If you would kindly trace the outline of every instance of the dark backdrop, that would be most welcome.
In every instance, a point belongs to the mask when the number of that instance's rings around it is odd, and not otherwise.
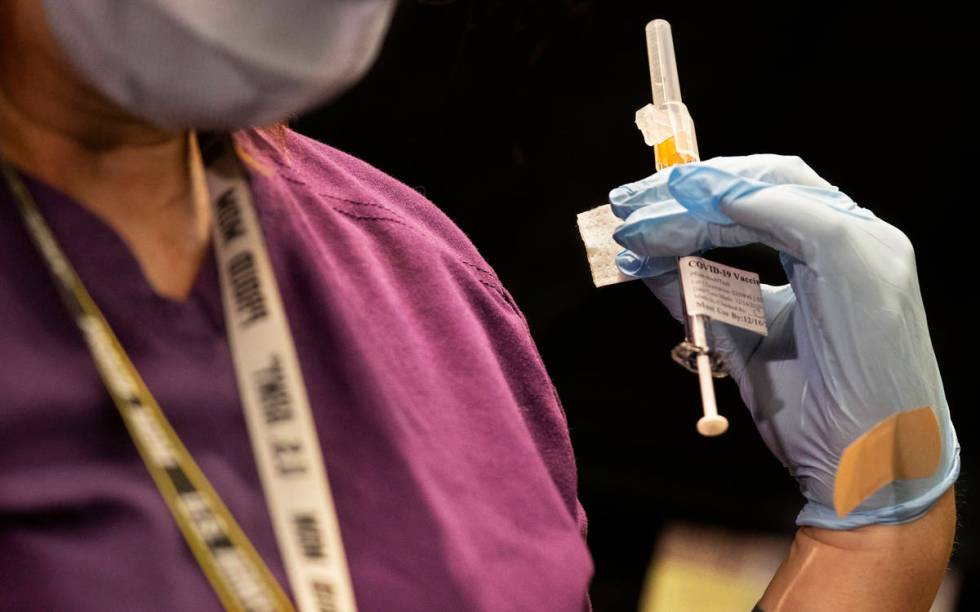
[[[823,176],[909,235],[916,246],[921,284],[953,414],[963,448],[963,474],[958,485],[961,527],[954,562],[965,575],[961,609],[978,609],[976,531],[971,491],[978,458],[973,442],[975,400],[969,390],[977,301],[967,239],[976,198],[967,196],[965,89],[974,71],[964,16],[927,4],[917,11],[831,8],[822,3],[783,7],[776,13],[731,2],[724,8],[704,4],[595,0],[406,0],[400,5],[380,60],[367,78],[343,98],[294,122],[295,128],[368,161],[429,196],[469,235],[522,307],[565,406],[580,470],[580,497],[590,516],[589,542],[597,565],[592,597],[597,610],[634,610],[658,530],[667,520],[682,519],[791,535],[801,500],[794,483],[764,447],[729,380],[721,384],[719,401],[732,424],[728,435],[704,440],[694,432],[699,409],[696,380],[671,362],[667,354],[682,332],[640,283],[594,289],[574,222],[576,213],[604,202],[611,187],[652,174],[652,153],[633,124],[633,113],[650,99],[643,26],[658,16],[672,22],[683,94],[696,122],[702,157],[768,152],[800,155]],[[768,282],[783,282],[772,253],[752,249],[718,257],[759,271]]]

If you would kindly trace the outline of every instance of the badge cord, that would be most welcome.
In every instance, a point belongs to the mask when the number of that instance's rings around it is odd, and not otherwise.
[[[335,507],[295,347],[245,175],[237,156],[233,154],[230,139],[224,138],[215,162],[209,163],[205,178],[196,141],[192,141],[192,172],[199,189],[210,194],[214,209],[213,232],[222,290],[222,299],[238,384],[260,479],[283,561],[300,611],[355,612],[356,604]]]

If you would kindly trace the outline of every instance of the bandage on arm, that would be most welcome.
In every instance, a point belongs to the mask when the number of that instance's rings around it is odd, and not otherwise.
[[[805,526],[798,530],[787,557],[773,578],[760,603],[763,612],[826,612],[864,610],[880,612],[928,612],[940,585],[952,550],[956,519],[954,492],[951,487],[923,517],[911,522],[897,525],[873,525],[850,530],[835,530]]]

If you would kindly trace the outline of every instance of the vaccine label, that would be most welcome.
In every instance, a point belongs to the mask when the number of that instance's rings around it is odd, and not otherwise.
[[[684,291],[685,303],[688,315],[704,315],[714,320],[720,321],[764,335],[767,331],[759,278],[757,274],[720,264],[699,257],[690,256],[680,258],[678,262]]]

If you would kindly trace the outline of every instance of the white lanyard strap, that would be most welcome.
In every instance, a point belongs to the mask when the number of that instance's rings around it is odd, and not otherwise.
[[[260,477],[281,553],[300,611],[324,611],[353,612],[356,608],[336,512],[295,347],[255,211],[250,190],[239,161],[226,141],[219,142],[224,148],[213,163],[208,163],[207,190],[211,194],[214,214],[213,228],[225,315],[240,392]]]

